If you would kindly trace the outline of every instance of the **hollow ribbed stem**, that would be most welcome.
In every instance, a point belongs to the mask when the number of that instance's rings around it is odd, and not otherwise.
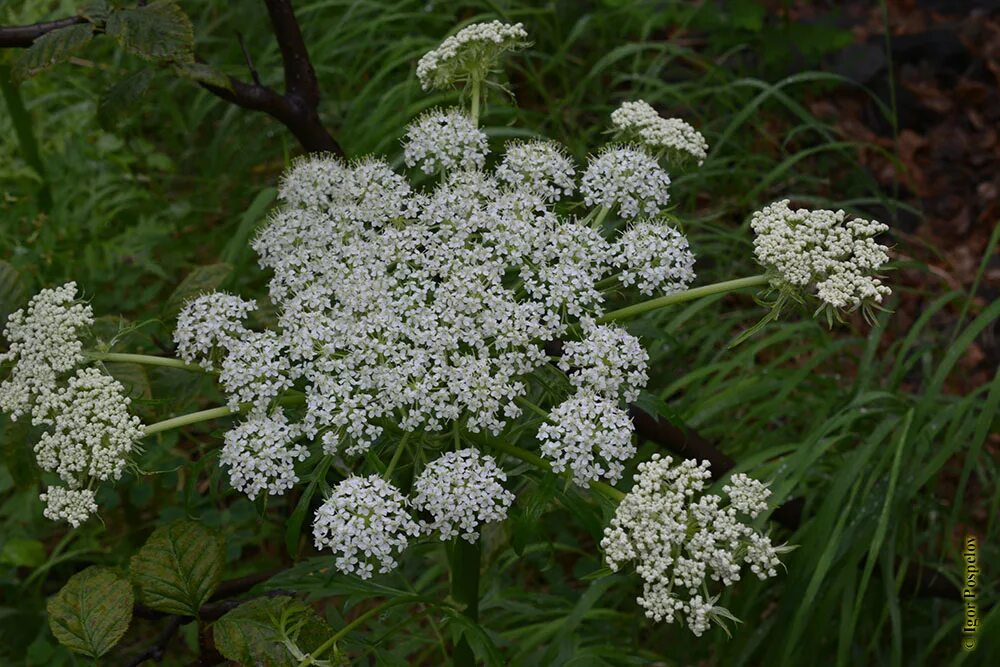
[[[156,366],[169,367],[202,372],[208,372],[198,364],[186,362],[180,359],[150,355],[126,353],[100,352],[86,352],[86,356],[89,360],[128,363],[133,363]]]
[[[597,323],[604,323],[633,317],[667,306],[692,300],[712,295],[750,287],[762,286],[768,284],[768,278],[764,275],[754,276],[716,283],[687,290],[651,299],[608,313],[597,319]]]
[[[222,406],[183,415],[151,424],[144,427],[144,437],[183,426],[224,417],[239,413],[242,410],[234,410],[226,406]]]

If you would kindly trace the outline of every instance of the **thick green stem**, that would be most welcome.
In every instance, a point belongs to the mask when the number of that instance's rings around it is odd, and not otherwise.
[[[478,623],[479,583],[481,550],[478,542],[471,544],[458,536],[449,550],[449,561],[451,573],[451,597],[462,606],[462,613],[471,623]],[[462,636],[456,644],[453,656],[453,664],[457,667],[473,667],[475,663],[475,656],[466,638]]]
[[[307,667],[342,639],[373,616],[381,613],[394,606],[414,602],[414,598],[402,597],[393,599],[376,606],[360,615],[337,632],[298,663],[298,667]]]
[[[384,477],[388,481],[403,451],[406,447],[407,441],[411,434],[408,430],[404,434],[397,444],[396,449],[386,469]]]
[[[86,353],[88,360],[129,363],[177,368],[188,370],[205,372],[205,369],[199,365],[194,363],[189,363],[182,360],[169,357],[163,357],[151,355],[124,353],[100,352],[90,352]]]
[[[480,112],[480,102],[481,82],[477,77],[472,80],[471,101],[471,108],[470,115],[474,126],[478,127],[479,116]]]
[[[242,410],[234,410],[226,406],[214,408],[200,411],[161,421],[145,426],[144,431],[144,437],[165,431],[200,422],[207,421],[224,417],[239,413]]]
[[[551,421],[549,413],[532,402],[522,397],[515,397],[515,401],[518,405],[531,411],[538,415],[547,421]]]
[[[762,286],[768,284],[768,278],[763,274],[749,277],[732,280],[699,287],[647,300],[606,314],[596,320],[599,323],[603,323],[630,318],[667,306],[721,293],[733,291],[744,288]]]

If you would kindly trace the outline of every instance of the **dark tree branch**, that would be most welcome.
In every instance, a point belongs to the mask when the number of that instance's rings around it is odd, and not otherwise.
[[[0,48],[26,48],[31,46],[36,39],[52,31],[78,24],[88,22],[82,17],[70,17],[62,19],[21,26],[0,26]]]
[[[246,109],[266,113],[287,127],[307,152],[327,152],[343,155],[342,149],[323,124],[318,111],[320,96],[318,82],[289,0],[265,0],[272,25],[282,56],[285,80],[285,94],[280,93],[261,83],[241,39],[240,43],[251,70],[252,85],[229,76],[230,89],[201,82],[202,87],[223,100]],[[86,22],[84,17],[69,17],[62,19],[23,26],[0,27],[0,48],[28,48],[37,38],[54,30]]]
[[[127,667],[137,667],[148,660],[161,661],[165,654],[168,645],[182,624],[183,618],[179,616],[175,616],[170,619],[168,624],[157,638],[150,646],[127,662]]]
[[[314,108],[318,107],[320,95],[317,79],[290,0],[265,0],[266,5],[279,46],[284,67],[285,94],[289,97],[298,97],[306,106]]]

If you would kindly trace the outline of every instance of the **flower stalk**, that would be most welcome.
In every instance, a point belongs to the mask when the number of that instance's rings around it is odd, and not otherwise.
[[[599,324],[631,318],[668,306],[717,294],[766,285],[770,279],[765,275],[761,274],[753,276],[715,283],[670,294],[640,302],[605,314],[595,321]]]

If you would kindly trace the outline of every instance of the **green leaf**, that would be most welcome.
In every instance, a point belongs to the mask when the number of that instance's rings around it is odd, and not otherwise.
[[[88,23],[81,23],[49,32],[35,40],[31,46],[23,51],[15,61],[12,72],[12,77],[17,83],[32,77],[50,67],[56,64],[67,61],[70,55],[91,41],[93,34],[93,26]]]
[[[198,267],[188,274],[168,299],[164,307],[164,314],[170,317],[175,316],[187,301],[199,295],[216,290],[232,272],[232,266],[226,262]]]
[[[232,90],[232,84],[228,76],[223,73],[204,63],[192,62],[178,64],[174,68],[175,72],[182,77],[190,79],[196,82],[228,90]]]
[[[125,389],[128,396],[134,399],[150,399],[152,395],[149,379],[145,367],[136,363],[109,362],[104,364],[109,374],[121,383]]]
[[[163,62],[193,62],[193,28],[190,20],[181,8],[172,0],[156,0],[144,6],[121,9],[111,14],[107,20],[106,29],[107,34],[115,38],[123,47],[147,60]]]
[[[46,556],[44,545],[37,540],[22,538],[13,538],[6,541],[0,551],[0,563],[21,567],[37,567],[45,562]]]
[[[111,6],[107,0],[93,0],[84,6],[78,11],[79,15],[87,19],[93,23],[102,23],[106,21],[110,14],[111,10]]]
[[[180,520],[157,528],[130,562],[130,578],[144,604],[161,612],[197,617],[200,607],[207,602],[218,585],[224,564],[224,541],[221,535],[199,523],[188,520]]]
[[[104,655],[117,643],[127,630],[132,616],[133,598],[132,589],[127,580],[114,570],[107,568],[92,566],[70,578],[66,585],[47,602],[50,628],[58,641],[72,651],[95,658]]]
[[[315,649],[334,633],[331,627],[316,614],[312,608],[291,597],[281,596],[272,598],[260,598],[244,603],[221,617],[212,627],[217,650],[225,657],[237,663],[259,667],[294,667],[302,657]],[[333,658],[337,655],[333,652],[323,655],[324,660]],[[285,638],[294,647],[289,647],[284,642]],[[299,652],[299,656],[293,655],[292,648]]]
[[[134,108],[136,103],[147,91],[151,82],[155,75],[155,71],[151,69],[143,69],[128,75],[116,83],[103,94],[99,101],[97,111],[98,121],[103,129],[112,129],[127,112]]]

